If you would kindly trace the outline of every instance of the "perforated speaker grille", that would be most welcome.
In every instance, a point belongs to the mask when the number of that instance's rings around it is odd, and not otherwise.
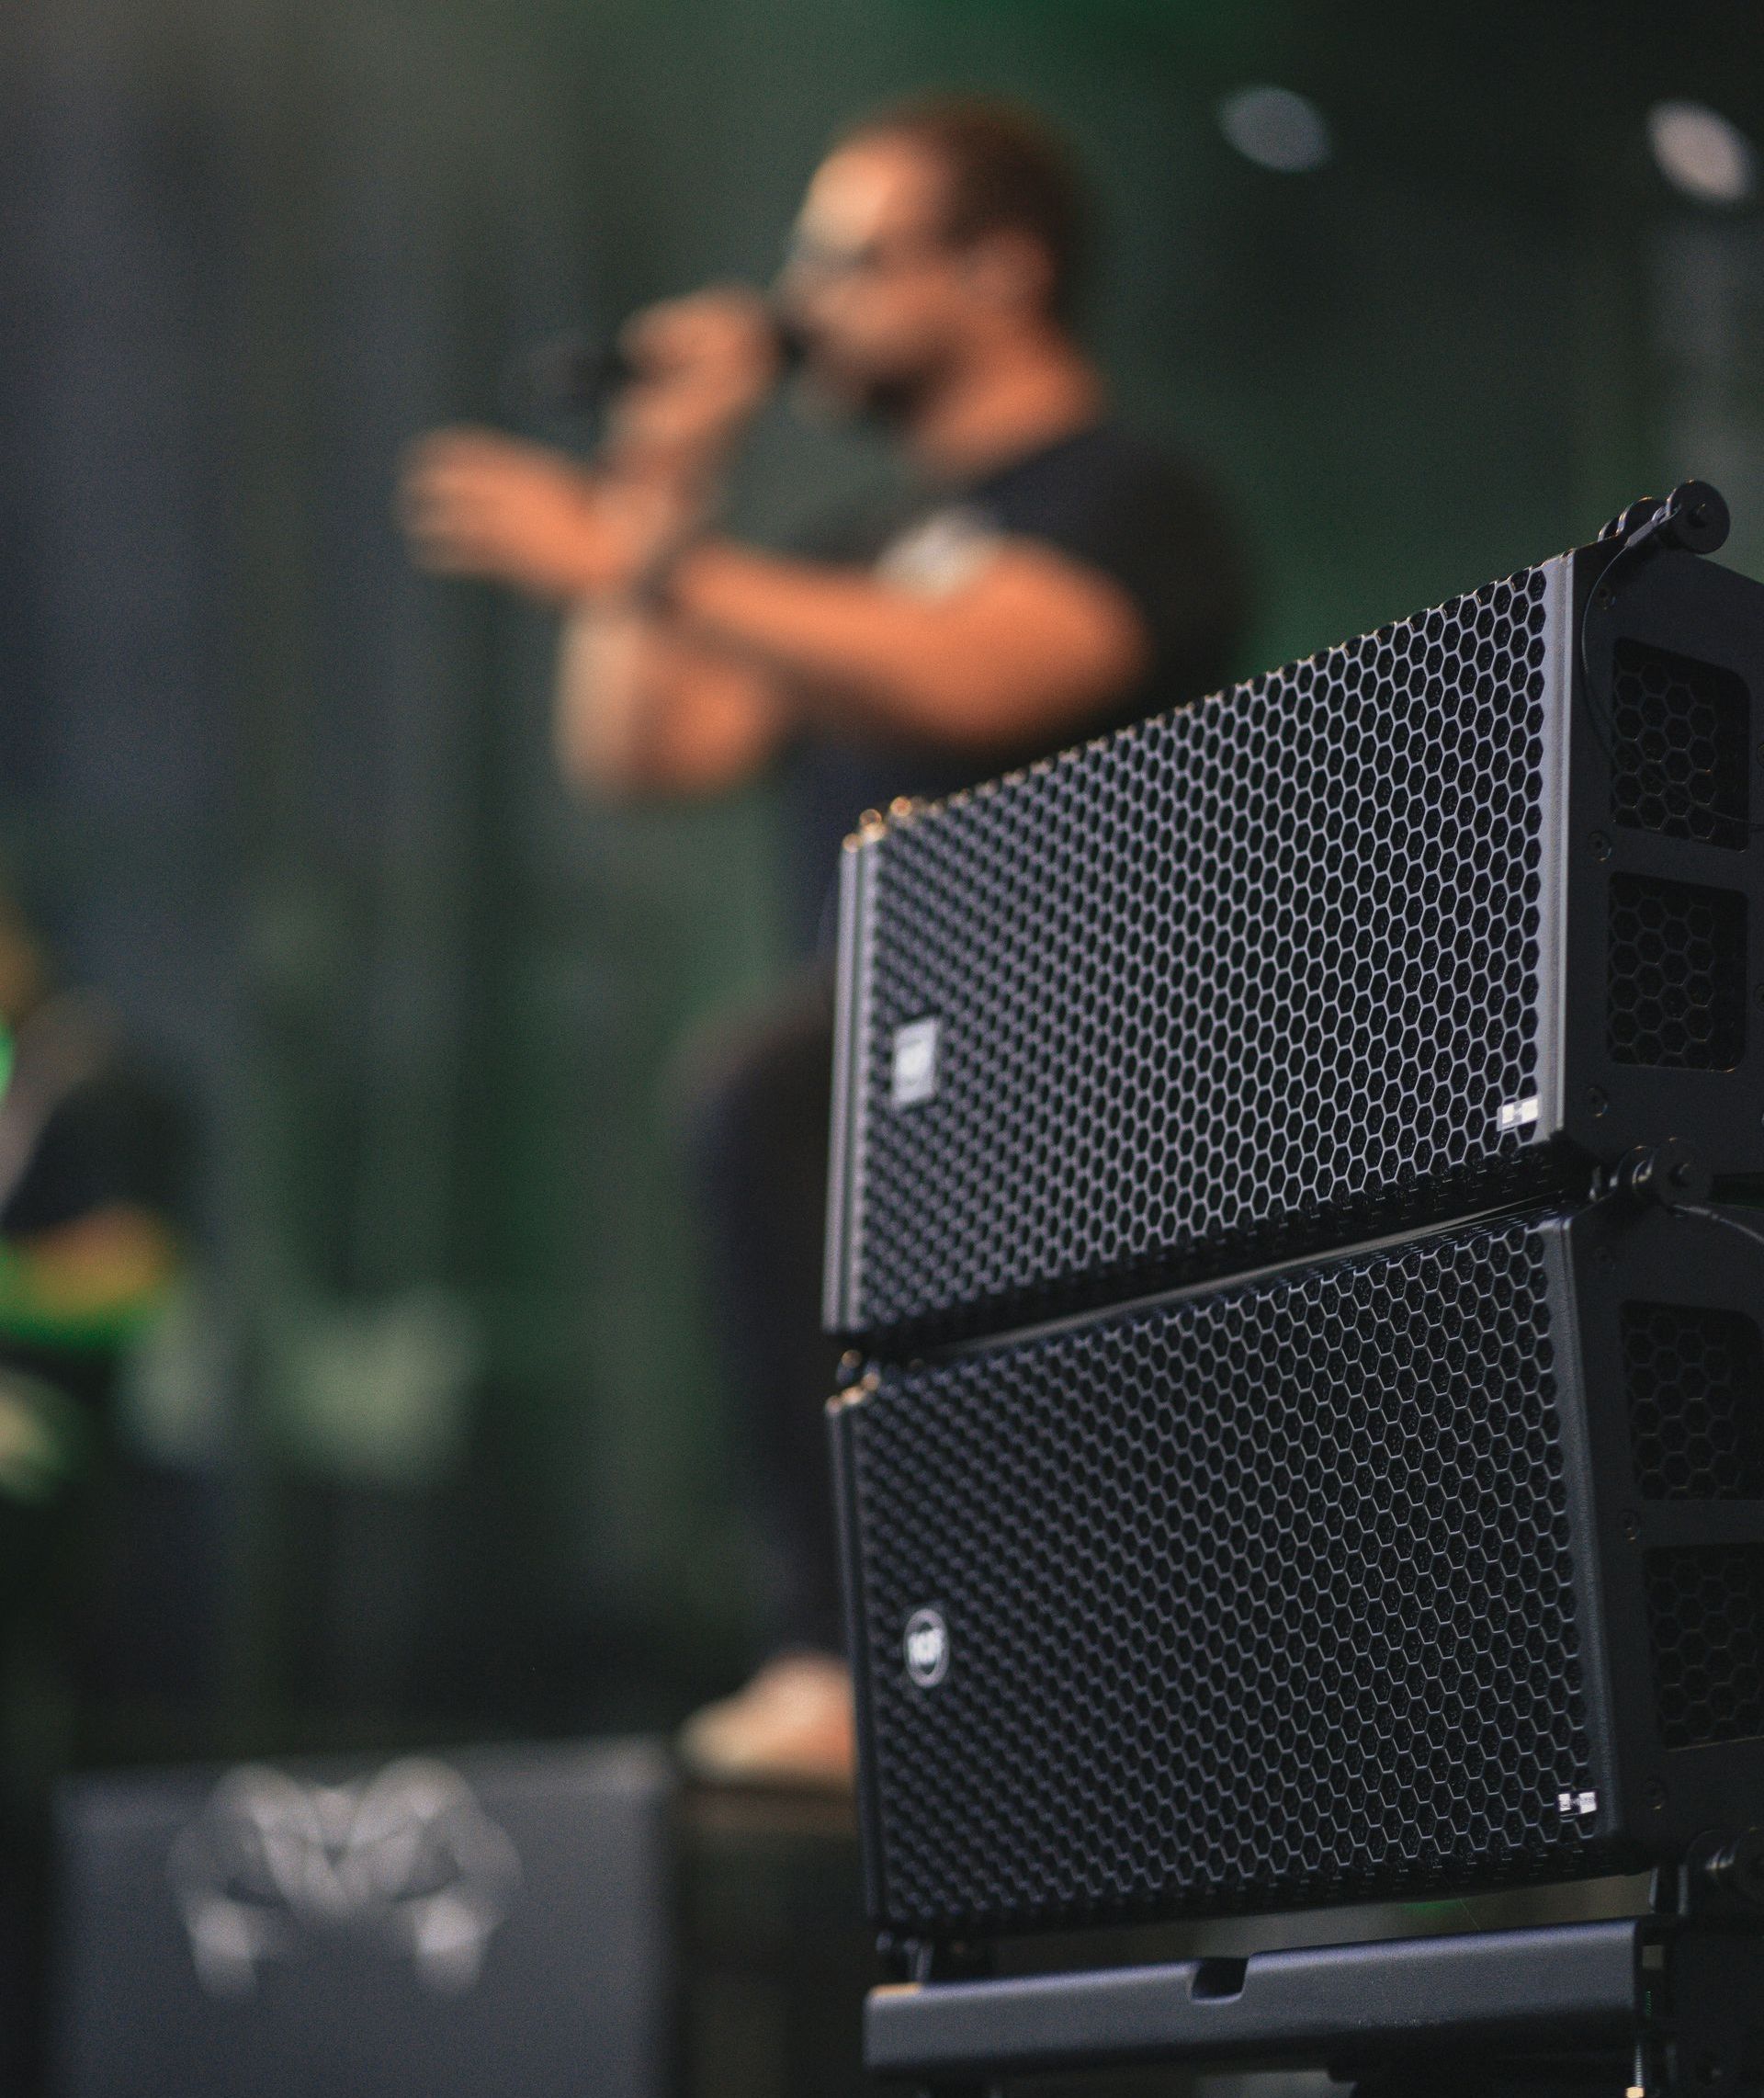
[[[1517,1222],[1424,1240],[889,1375],[844,1417],[869,1707],[866,1735],[881,1911],[892,1925],[931,1932],[1418,1892],[1589,1870],[1596,1821],[1564,1820],[1559,1796],[1598,1786],[1584,1707],[1579,1624],[1544,1253],[1547,1227]],[[943,1679],[922,1688],[904,1663],[908,1623],[929,1610],[945,1632]]]
[[[1743,681],[1733,672],[1625,638],[1615,644],[1611,692],[1612,802],[1618,822],[1666,835],[1741,849],[1749,842],[1749,696]]]
[[[1555,1185],[1555,1162],[1523,1143],[1522,1105],[1536,1094],[1541,876],[1547,686],[1566,674],[1547,646],[1552,593],[1566,586],[1566,562],[1533,570],[897,824],[876,845],[857,1069],[865,1106],[856,1172],[854,1287],[839,1323],[874,1332],[998,1325],[1000,1307],[1051,1310],[1128,1276],[1169,1281],[1232,1265],[1464,1211],[1480,1197]]]
[[[1614,1061],[1642,1065],[1709,1070],[1731,1069],[1744,1053],[1746,1019],[1747,899],[1742,892],[1619,873],[1610,882],[1607,1009],[1609,1048]]]
[[[1661,1739],[1667,1749],[1701,1747],[1764,1735],[1764,1546],[1733,1543],[1650,1552],[1646,1560],[1647,1598]]]
[[[1764,1499],[1764,1345],[1755,1321],[1729,1310],[1634,1301],[1623,1306],[1621,1323],[1635,1480],[1645,1499],[1668,1501]]]

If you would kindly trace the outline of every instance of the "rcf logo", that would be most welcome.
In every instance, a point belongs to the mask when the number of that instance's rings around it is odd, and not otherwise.
[[[938,1088],[938,1059],[939,1022],[934,1018],[926,1018],[899,1026],[893,1035],[890,1090],[891,1106],[897,1110],[935,1098]]]
[[[213,1994],[250,1994],[262,1961],[295,1955],[318,1934],[351,1933],[413,1963],[419,1979],[437,1992],[458,1993],[476,1982],[492,1934],[506,1915],[522,1874],[508,1836],[484,1814],[460,1774],[438,1761],[411,1758],[392,1763],[364,1783],[335,1787],[306,1785],[269,1766],[242,1766],[222,1778],[199,1818],[179,1835],[168,1857],[168,1871],[200,1980]]]
[[[946,1623],[939,1609],[927,1606],[915,1611],[907,1622],[903,1644],[905,1662],[909,1678],[922,1689],[930,1689],[940,1684],[947,1673],[950,1658],[950,1642]]]

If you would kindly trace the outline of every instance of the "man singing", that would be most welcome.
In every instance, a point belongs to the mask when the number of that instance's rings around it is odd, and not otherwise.
[[[704,793],[784,767],[791,894],[805,968],[796,990],[728,1047],[702,1106],[695,1148],[720,1313],[718,1339],[752,1428],[778,1573],[778,1654],[740,1695],[698,1716],[683,1737],[688,1755],[707,1774],[843,1781],[852,1756],[849,1683],[842,1661],[821,1411],[835,1358],[817,1322],[832,1019],[827,910],[840,842],[862,811],[904,795],[935,797],[1215,687],[1231,674],[1247,595],[1235,534],[1204,484],[1110,418],[1102,376],[1073,329],[1088,213],[1064,146],[1027,112],[974,97],[935,97],[885,110],[845,132],[812,177],[774,295],[715,289],[639,315],[623,338],[634,372],[593,467],[483,431],[446,431],[416,448],[402,495],[417,558],[435,572],[494,579],[566,607],[557,729],[563,767],[585,791]],[[911,486],[829,524],[789,557],[745,546],[715,528],[720,477],[781,372],[785,333],[802,348],[802,384],[822,405],[880,422],[903,451]]]

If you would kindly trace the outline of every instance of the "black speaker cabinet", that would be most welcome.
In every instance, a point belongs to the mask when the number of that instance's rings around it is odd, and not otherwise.
[[[871,1911],[887,1929],[931,1939],[1044,1925],[1400,1897],[1634,1870],[1764,1817],[1764,1248],[1721,1223],[1605,1201],[1574,1213],[1522,1212],[1167,1298],[871,1375],[831,1406],[863,1752],[861,1801]]]
[[[370,2098],[662,2098],[673,2089],[673,1773],[661,1744],[634,1741],[398,1758],[375,1768],[304,1763],[80,1777],[62,1786],[56,1835],[62,1928],[57,1951],[53,2088],[61,2098],[308,2098],[320,2092]]]
[[[881,1349],[989,1331],[1140,1291],[1464,1215],[1500,1201],[1573,1197],[1633,1143],[1682,1138],[1732,1174],[1764,1170],[1764,913],[1759,900],[1764,587],[1679,550],[1617,569],[1600,543],[932,808],[899,804],[845,851],[826,1301],[828,1325]]]

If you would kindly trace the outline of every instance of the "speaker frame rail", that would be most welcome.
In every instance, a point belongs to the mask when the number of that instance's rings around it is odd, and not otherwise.
[[[871,2074],[938,2086],[969,2084],[1009,2074],[1148,2064],[1306,2066],[1350,2073],[1393,2063],[1581,2062],[1600,2058],[1631,2072],[1635,2098],[1709,2087],[1712,2063],[1724,2088],[1743,2087],[1759,1982],[1764,1980],[1764,1936],[1755,1923],[1693,1923],[1657,1916],[1272,1951],[1236,1960],[1198,1958],[1160,1965],[988,1979],[914,1982],[878,1987],[865,2002],[863,2058]]]

